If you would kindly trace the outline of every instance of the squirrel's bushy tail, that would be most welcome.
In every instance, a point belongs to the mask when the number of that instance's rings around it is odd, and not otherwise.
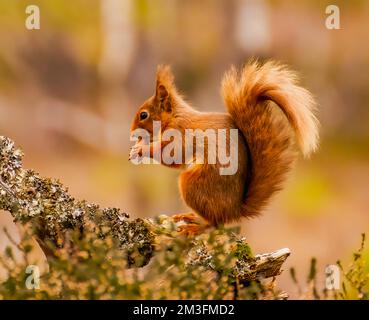
[[[270,61],[263,64],[254,61],[247,64],[241,71],[237,71],[234,67],[225,75],[222,84],[222,92],[228,111],[243,134],[247,142],[251,160],[250,174],[248,179],[243,209],[240,215],[248,217],[257,215],[275,192],[281,189],[281,185],[291,167],[295,157],[294,153],[291,149],[291,130],[287,130],[285,123],[276,120],[271,109],[272,105],[269,101],[273,101],[284,113],[295,133],[297,141],[303,154],[307,156],[316,149],[318,142],[318,122],[314,114],[315,104],[313,97],[306,89],[298,86],[296,74],[282,65]]]

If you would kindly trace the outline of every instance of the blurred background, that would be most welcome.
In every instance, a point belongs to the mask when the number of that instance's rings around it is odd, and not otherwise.
[[[257,254],[289,246],[292,253],[278,282],[281,289],[287,290],[293,298],[297,294],[287,269],[292,266],[297,268],[297,277],[304,283],[307,277],[310,258],[317,257],[320,286],[324,284],[324,266],[335,263],[337,259],[348,260],[352,251],[359,246],[361,233],[369,230],[369,1],[334,1],[340,10],[341,30],[328,30],[325,26],[327,1],[259,0],[155,0],[76,0],[72,1],[54,0],[1,0],[0,5],[0,134],[12,138],[25,152],[25,167],[32,168],[46,176],[58,178],[66,184],[74,196],[106,206],[118,206],[135,217],[151,216],[187,211],[177,192],[178,171],[159,166],[136,166],[128,162],[130,122],[139,105],[154,92],[154,79],[157,63],[172,64],[178,86],[198,110],[222,111],[224,107],[219,92],[221,77],[231,64],[241,64],[251,57],[272,58],[288,64],[302,75],[302,83],[314,93],[319,104],[319,117],[321,121],[321,144],[319,152],[307,160],[300,159],[285,188],[260,218],[243,222],[241,231]],[[25,8],[31,4],[40,6],[41,30],[27,30]],[[14,234],[18,233],[9,213],[0,212],[0,228],[6,227]],[[0,251],[7,245],[4,234],[0,230]]]

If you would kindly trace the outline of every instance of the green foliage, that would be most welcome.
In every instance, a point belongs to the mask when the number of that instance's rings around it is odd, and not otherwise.
[[[233,273],[234,267],[239,257],[247,258],[250,250],[244,242],[235,241],[236,229],[225,229],[215,230],[194,239],[182,237],[170,239],[163,235],[160,242],[156,246],[156,254],[148,266],[138,269],[127,269],[127,262],[118,242],[109,234],[105,237],[101,237],[98,232],[86,234],[81,238],[79,233],[72,231],[66,235],[65,245],[60,249],[50,242],[46,251],[53,253],[48,257],[48,271],[41,274],[39,289],[27,289],[25,281],[29,275],[24,272],[29,264],[38,265],[31,260],[32,247],[30,243],[31,231],[28,227],[25,235],[18,245],[12,239],[13,247],[7,247],[5,251],[0,257],[0,266],[7,271],[7,277],[0,285],[0,299],[235,299],[277,298],[277,293],[273,288],[259,282],[238,283]],[[14,245],[19,253],[15,254]],[[17,258],[21,252],[21,259]]]
[[[369,300],[369,267],[368,252],[365,252],[364,248],[365,242],[365,234],[362,234],[362,238],[361,245],[359,249],[353,253],[353,260],[346,271],[343,267],[340,261],[337,262],[342,271],[344,276],[344,280],[342,284],[342,291],[339,295],[344,299],[354,299]]]
[[[369,253],[364,250],[365,240],[365,234],[362,234],[362,239],[360,248],[352,254],[352,260],[349,264],[346,271],[341,261],[337,261],[337,265],[340,269],[342,273],[341,275],[342,279],[339,290],[329,290],[326,288],[322,289],[317,287],[317,278],[318,274],[317,269],[317,262],[316,258],[312,258],[311,260],[309,272],[307,279],[307,285],[304,293],[302,293],[301,286],[296,277],[296,270],[293,268],[290,269],[290,275],[294,284],[296,285],[298,289],[299,297],[305,299],[324,299],[365,300],[369,300]]]

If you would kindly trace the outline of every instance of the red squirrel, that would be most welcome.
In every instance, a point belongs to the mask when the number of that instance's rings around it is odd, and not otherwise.
[[[162,131],[169,129],[178,129],[183,135],[186,129],[238,129],[237,153],[238,159],[238,169],[234,175],[221,175],[219,171],[220,163],[211,164],[206,161],[201,164],[165,164],[170,167],[179,168],[183,170],[179,178],[179,187],[183,200],[195,213],[176,215],[175,218],[195,222],[199,214],[209,224],[215,226],[259,215],[275,193],[281,189],[287,174],[291,169],[296,156],[293,146],[295,140],[306,157],[318,147],[318,121],[315,115],[316,105],[310,92],[298,85],[296,74],[283,65],[272,61],[262,64],[257,61],[250,61],[240,71],[233,67],[223,76],[221,88],[227,111],[226,113],[198,112],[178,93],[171,70],[168,66],[159,66],[157,70],[156,87],[155,94],[143,103],[134,118],[131,128],[131,132],[138,128],[147,130],[151,136],[150,143],[137,142],[131,149],[130,159],[142,154],[145,149],[152,159],[156,143],[160,144],[161,150],[169,143],[160,139],[154,141],[153,132],[153,121],[160,121]],[[285,117],[282,117],[275,112],[276,107],[282,111]],[[189,224],[187,228],[195,228],[195,224]]]

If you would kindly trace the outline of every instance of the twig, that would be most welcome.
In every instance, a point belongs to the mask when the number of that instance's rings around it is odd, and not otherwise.
[[[14,197],[15,197],[15,195],[13,191],[7,187],[5,183],[3,181],[0,175],[0,187],[9,194]]]

